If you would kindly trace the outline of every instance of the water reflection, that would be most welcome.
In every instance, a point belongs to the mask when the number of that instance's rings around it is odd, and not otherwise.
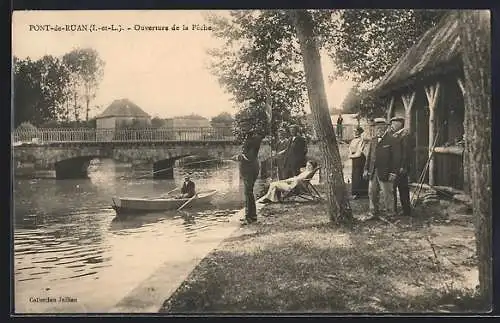
[[[242,185],[236,163],[227,162],[214,168],[192,169],[175,168],[175,180],[153,180],[149,178],[132,178],[130,169],[105,160],[90,166],[88,180],[15,179],[14,186],[14,242],[16,295],[30,293],[34,290],[68,289],[91,295],[105,283],[108,289],[118,288],[123,281],[111,281],[114,276],[130,271],[139,276],[164,257],[169,246],[175,246],[181,258],[183,248],[193,248],[195,241],[216,237],[218,228],[242,207]],[[130,196],[135,197],[158,196],[180,185],[184,174],[189,173],[195,182],[198,190],[217,189],[218,193],[214,198],[211,206],[201,209],[185,209],[180,212],[175,211],[149,214],[117,220],[111,206],[111,196]],[[256,192],[263,191],[261,183],[256,186]]]

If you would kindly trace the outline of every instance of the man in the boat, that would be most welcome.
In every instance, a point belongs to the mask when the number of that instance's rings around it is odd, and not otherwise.
[[[186,175],[184,179],[184,182],[181,188],[181,196],[180,194],[179,198],[189,198],[193,197],[196,193],[195,188],[195,183],[192,181],[191,180],[189,175]]]
[[[304,179],[308,179],[313,175],[317,167],[317,162],[310,160],[306,164],[306,168],[301,170],[303,171],[297,175],[287,179],[271,182],[267,193],[258,200],[259,203],[263,203],[280,202],[280,193],[289,192],[298,186]]]

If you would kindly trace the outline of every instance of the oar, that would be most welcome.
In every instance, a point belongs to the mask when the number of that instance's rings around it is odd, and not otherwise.
[[[177,211],[180,211],[181,210],[187,205],[194,199],[196,198],[198,194],[196,194],[192,197],[177,209]]]
[[[174,188],[174,189],[169,191],[166,193],[160,196],[164,197],[173,192],[179,189],[179,187],[178,187]]]

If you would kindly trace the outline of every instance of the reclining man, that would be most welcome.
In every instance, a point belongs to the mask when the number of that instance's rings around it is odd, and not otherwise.
[[[260,203],[280,202],[280,193],[289,192],[295,188],[305,179],[310,177],[317,168],[317,162],[309,160],[306,164],[305,170],[297,175],[287,179],[271,182],[267,193],[258,200],[259,204]]]

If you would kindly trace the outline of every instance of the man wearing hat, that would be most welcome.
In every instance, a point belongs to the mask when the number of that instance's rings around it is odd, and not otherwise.
[[[245,206],[245,218],[241,219],[243,225],[250,224],[257,221],[256,207],[254,193],[254,186],[259,174],[259,168],[258,155],[262,139],[262,136],[259,135],[252,124],[252,118],[246,117],[240,121],[240,125],[242,132],[245,133],[245,137],[243,141],[242,152],[233,157],[234,159],[240,162],[240,174],[243,179],[244,184]]]
[[[185,180],[181,188],[181,198],[190,198],[194,196],[196,194],[195,189],[195,183],[192,181],[191,180],[189,175],[185,175],[184,180]]]
[[[411,207],[408,181],[409,163],[409,153],[408,151],[409,145],[408,141],[409,135],[408,129],[404,127],[405,118],[401,117],[393,117],[391,120],[391,133],[395,141],[395,149],[394,149],[396,164],[397,176],[394,182],[393,192],[394,196],[394,209],[397,214],[397,193],[399,190],[399,196],[404,216],[411,216]]]
[[[368,218],[372,218],[380,215],[380,209],[379,202],[380,192],[382,192],[382,197],[383,205],[388,216],[393,216],[394,212],[393,189],[393,182],[396,177],[396,171],[395,167],[400,165],[395,165],[394,146],[394,137],[390,134],[386,120],[383,118],[377,118],[374,120],[375,132],[375,136],[369,141],[367,157],[364,170],[363,177],[369,180],[369,185],[368,189],[370,213]]]
[[[289,128],[290,138],[286,149],[283,150],[278,153],[279,156],[283,156],[284,164],[284,174],[283,174],[285,178],[290,178],[299,174],[301,167],[305,166],[306,163],[307,147],[305,138],[298,134],[298,125],[291,125]]]

